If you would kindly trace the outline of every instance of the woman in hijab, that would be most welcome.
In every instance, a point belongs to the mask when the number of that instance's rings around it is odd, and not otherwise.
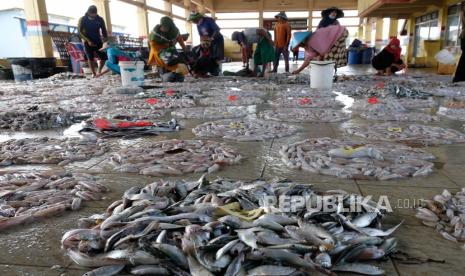
[[[213,51],[212,55],[216,57],[215,58],[218,64],[220,64],[224,58],[224,39],[221,33],[220,34],[220,29],[213,18],[205,16],[204,14],[196,12],[192,12],[187,19],[187,20],[196,24],[197,26],[198,32],[201,37],[208,37],[212,40],[211,45]]]
[[[338,8],[336,7],[332,7],[322,11],[321,16],[322,14],[322,19],[319,24],[317,28],[324,28],[333,25],[340,25],[339,21],[336,19],[344,17],[344,12]]]
[[[160,24],[156,25],[150,34],[149,38],[150,48],[150,52],[148,64],[151,65],[155,65],[159,68],[163,81],[170,82],[181,82],[184,80],[184,76],[187,72],[185,66],[179,62],[179,56],[176,50],[175,46],[178,42],[184,51],[186,51],[184,40],[180,34],[179,30],[175,25],[172,19],[166,16],[161,18]]]
[[[303,64],[298,69],[293,72],[293,74],[298,74],[308,66],[312,60],[328,60],[335,61],[335,69],[347,65],[347,55],[346,40],[348,36],[348,32],[345,27],[338,25],[333,25],[319,29],[312,33],[307,31],[303,32],[295,32],[291,42],[291,50],[296,52],[299,47],[303,47],[305,50],[305,55]]]
[[[372,59],[372,66],[378,71],[376,75],[390,75],[405,68],[405,65],[401,58],[401,53],[402,49],[400,46],[400,41],[396,38],[392,38],[388,45],[378,54]]]

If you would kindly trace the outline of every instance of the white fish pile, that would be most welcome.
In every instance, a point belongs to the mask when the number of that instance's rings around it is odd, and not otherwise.
[[[438,87],[434,89],[430,92],[436,96],[438,96],[447,97],[456,99],[461,100],[465,99],[465,85],[458,83],[453,83],[455,84],[451,84],[444,86],[444,84],[440,87]]]
[[[201,93],[209,97],[226,97],[230,96],[247,97],[266,97],[268,94],[268,92],[260,90],[238,90],[240,89],[232,90],[226,90],[223,88],[215,88],[214,90],[210,90],[204,91]]]
[[[119,108],[130,109],[166,109],[183,108],[196,106],[194,100],[190,99],[176,99],[166,98],[162,99],[152,98],[145,99],[134,99],[130,101],[118,102],[114,105]]]
[[[333,176],[341,178],[386,180],[420,176],[428,175],[432,172],[434,164],[429,161],[436,158],[424,150],[412,148],[398,144],[383,142],[366,143],[358,141],[344,140],[325,138],[318,138],[316,139],[310,139],[283,146],[280,151],[281,159],[288,167],[295,169],[300,169],[314,173]]]
[[[78,138],[69,138],[61,139],[42,137],[40,138],[29,138],[5,141],[0,143],[0,166],[31,164],[57,164],[63,166],[75,161],[83,161],[93,157],[100,156],[107,152],[110,148],[109,144],[103,140],[89,141],[82,140]]]
[[[392,101],[384,104],[371,104],[364,106],[367,108],[359,115],[363,118],[371,120],[386,121],[401,121],[422,122],[426,122],[439,121],[438,117],[423,113],[413,111],[409,111],[397,101]]]
[[[326,123],[339,122],[348,120],[351,118],[351,114],[347,112],[328,108],[322,109],[324,108],[278,108],[270,110],[266,110],[260,113],[261,118],[277,121],[294,122]]]
[[[133,87],[113,87],[109,86],[103,90],[103,94],[115,94],[128,95],[132,95],[143,92],[145,90],[142,88],[137,86]]]
[[[254,90],[267,91],[277,91],[282,89],[283,87],[275,84],[265,83],[252,83],[248,82],[239,87],[239,89],[243,90],[256,91]]]
[[[169,89],[149,89],[139,93],[134,97],[139,98],[161,98],[182,99],[196,99],[205,97],[203,94],[198,91],[192,91],[176,90],[168,88]]]
[[[336,108],[344,106],[341,102],[336,100],[332,98],[321,98],[299,97],[283,97],[268,101],[269,104],[275,107],[293,107],[310,108],[314,107],[327,108]]]
[[[49,110],[44,110],[24,110],[8,111],[0,112],[0,129],[21,130],[42,130],[54,128],[58,128],[68,126],[72,124],[77,121],[73,114],[62,110],[51,109]]]
[[[54,217],[69,210],[74,211],[80,209],[83,201],[100,200],[103,193],[107,192],[107,188],[99,183],[94,176],[84,174],[73,174],[62,171],[31,171],[27,172],[16,172],[2,173],[0,176],[0,231],[16,226],[35,222],[48,217]]]
[[[208,97],[200,99],[199,102],[201,105],[208,106],[241,106],[256,105],[264,103],[264,102],[261,98],[248,96],[234,95],[226,95],[224,96]]]
[[[344,129],[347,133],[370,140],[393,141],[409,143],[413,145],[434,145],[458,143],[465,143],[465,134],[453,129],[449,129],[433,126],[414,124],[408,125],[404,127],[400,125],[391,123],[380,123],[382,124],[364,125],[352,125],[344,127]]]
[[[279,138],[291,135],[298,131],[298,128],[294,126],[285,124],[267,121],[251,118],[246,118],[242,119],[230,119],[207,122],[197,126],[192,130],[195,135],[199,137],[219,137],[225,139],[239,141],[261,141],[274,138]]]
[[[437,114],[448,118],[454,120],[465,121],[465,108],[454,108],[440,107],[437,113]]]
[[[247,116],[252,114],[256,114],[256,105],[251,105],[249,106],[234,106],[212,107],[199,107],[178,109],[171,112],[171,115],[177,118],[188,119],[224,119],[239,118]]]
[[[451,241],[464,243],[465,241],[465,188],[461,188],[463,189],[454,195],[447,190],[444,190],[442,194],[435,195],[431,200],[422,200],[421,205],[423,206],[418,208],[417,209],[416,217],[420,219],[424,225],[435,228],[444,238]],[[465,250],[465,244],[462,246]]]
[[[279,97],[298,97],[303,98],[307,97],[312,99],[313,98],[333,98],[337,96],[338,95],[329,90],[323,90],[311,89],[307,87],[292,87],[287,89],[276,92],[276,96]]]
[[[288,182],[268,182],[264,181],[246,182],[218,179],[211,183],[203,178],[196,182],[159,180],[144,187],[133,187],[127,190],[121,199],[112,203],[104,213],[90,216],[79,220],[78,227],[65,233],[61,241],[62,247],[71,260],[79,266],[95,269],[85,275],[114,275],[121,272],[136,275],[206,275],[332,275],[336,272],[346,272],[370,275],[384,275],[383,270],[367,262],[382,259],[396,252],[397,240],[389,237],[400,225],[384,230],[380,227],[386,209],[368,198],[338,190],[315,192],[311,185]],[[278,205],[264,199],[287,197],[294,196],[304,199],[308,206],[315,202],[330,201],[339,207],[320,211],[310,210],[303,204],[293,208]]]
[[[403,98],[399,99],[395,98],[370,98],[364,99],[356,100],[350,109],[356,111],[368,111],[373,110],[386,109],[401,112],[406,112],[410,110],[423,109],[430,108],[436,106],[436,103],[431,98],[427,99],[415,99]]]
[[[122,172],[139,173],[145,175],[155,176],[172,175],[180,175],[190,173],[212,173],[219,170],[223,167],[229,165],[237,164],[244,158],[232,148],[222,143],[205,140],[175,140],[175,139],[152,143],[148,142],[122,149],[116,153],[112,154],[111,160],[116,166],[114,170]]]

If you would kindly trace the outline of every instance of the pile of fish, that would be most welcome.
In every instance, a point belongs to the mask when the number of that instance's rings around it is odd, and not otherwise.
[[[192,131],[197,137],[219,137],[225,139],[239,141],[261,141],[274,138],[279,138],[291,135],[297,132],[298,128],[294,126],[285,124],[261,120],[253,118],[245,118],[243,119],[229,119],[207,122],[197,126]]]
[[[264,97],[268,95],[268,92],[260,90],[237,90],[239,89],[231,90],[224,90],[224,88],[219,88],[219,90],[210,90],[204,91],[201,93],[209,97],[219,97],[217,96],[226,97],[230,96],[247,97]]]
[[[423,150],[408,147],[403,145],[385,142],[377,142],[369,143],[357,141],[326,138],[319,138],[315,139],[310,139],[283,146],[280,151],[281,159],[288,167],[341,178],[386,180],[420,176],[428,175],[432,172],[434,164],[431,162],[435,157]]]
[[[372,104],[364,105],[365,107],[364,111],[360,113],[360,116],[365,119],[383,121],[402,121],[421,122],[425,122],[438,121],[438,118],[429,114],[412,111],[407,110],[402,104],[396,101],[389,101],[385,103]],[[360,103],[351,109],[360,109]]]
[[[465,188],[463,188],[454,195],[447,190],[443,190],[442,194],[435,195],[431,200],[422,200],[421,204],[422,206],[417,209],[416,217],[422,220],[422,223],[427,226],[435,228],[445,239],[455,242],[465,242]],[[465,244],[463,244],[463,249],[465,249]]]
[[[320,192],[314,191],[311,185],[288,182],[266,181],[245,182],[219,179],[212,182],[202,179],[196,182],[159,180],[142,188],[134,187],[127,190],[121,199],[114,202],[108,207],[105,213],[93,215],[79,220],[78,227],[65,233],[61,241],[62,247],[71,260],[80,266],[94,269],[85,275],[113,275],[124,272],[136,275],[289,275],[330,275],[334,272],[350,272],[371,275],[383,275],[383,270],[366,262],[382,259],[396,252],[397,242],[396,238],[388,238],[400,225],[384,230],[380,227],[386,208],[366,198],[339,190]],[[308,208],[321,201],[334,202],[337,208],[319,209],[306,209],[304,202],[293,207],[280,206],[268,199],[290,198],[293,196],[307,200]]]
[[[465,108],[452,108],[440,107],[438,110],[437,114],[448,118],[454,120],[465,121]]]
[[[260,113],[260,116],[266,119],[277,121],[294,122],[300,122],[323,123],[339,122],[349,120],[351,117],[350,113],[344,111],[327,108],[328,109],[318,108],[278,108],[270,110],[266,110]]]
[[[19,225],[30,223],[40,220],[47,217],[54,217],[68,210],[74,211],[80,209],[82,201],[100,200],[103,193],[107,192],[107,188],[99,183],[94,176],[84,174],[70,173],[63,171],[32,171],[27,172],[10,172],[0,174],[0,231]]]
[[[241,90],[256,91],[256,90],[263,91],[278,91],[282,90],[282,88],[284,87],[269,83],[250,83],[248,82],[239,87]]]
[[[335,97],[338,95],[331,91],[327,90],[309,89],[308,87],[293,87],[286,89],[276,92],[276,96],[279,97],[298,97],[305,98],[303,97],[316,98],[328,98]]]
[[[453,83],[455,84],[449,84],[445,86],[438,87],[432,90],[432,94],[436,95],[434,96],[439,96],[453,98],[460,100],[461,100],[465,99],[465,87],[463,84],[457,83]]]
[[[192,91],[187,91],[168,89],[147,89],[149,90],[144,90],[144,91],[134,96],[137,98],[162,98],[183,99],[196,99],[204,97],[200,92]]]
[[[225,96],[227,95],[224,96],[208,97],[200,99],[199,102],[201,105],[210,106],[241,106],[256,105],[264,103],[264,102],[261,98],[249,96],[233,95]]]
[[[369,87],[365,86],[359,86],[354,90],[347,90],[343,92],[353,96],[376,97],[394,97],[399,98],[422,99],[426,99],[432,95],[428,90],[419,89],[415,87],[398,84],[385,84],[382,82]]]
[[[85,140],[77,138],[68,138],[60,139],[44,137],[36,138],[14,139],[5,141],[0,143],[0,166],[31,164],[57,164],[63,166],[75,161],[83,161],[93,157],[100,156],[107,152],[110,148],[109,144],[102,140]]]
[[[144,142],[138,145],[124,148],[111,156],[111,160],[115,165],[114,170],[122,172],[137,173],[153,176],[174,175],[180,175],[190,173],[212,173],[228,165],[238,164],[243,158],[232,148],[222,143],[205,140],[168,140],[153,143],[151,142]]]
[[[154,98],[148,98],[146,99],[135,99],[128,102],[124,101],[125,102],[118,102],[114,105],[119,108],[130,109],[167,109],[182,108],[191,107],[195,106],[195,102],[191,99],[178,99],[164,98],[160,99]]]
[[[350,109],[357,111],[368,111],[373,109],[377,110],[382,109],[389,109],[395,111],[401,112],[405,112],[411,110],[425,109],[430,108],[436,106],[436,104],[432,98],[424,99],[410,99],[380,98],[372,97],[372,98],[357,100],[354,102]]]
[[[307,107],[334,108],[342,107],[344,105],[340,102],[332,98],[321,98],[299,97],[283,97],[277,98],[269,101],[269,104],[275,107],[301,107],[305,108]]]
[[[212,107],[199,107],[189,108],[177,109],[171,112],[171,115],[177,118],[188,119],[224,119],[239,118],[247,116],[251,114],[256,114],[256,105],[251,105],[249,106],[234,106]]]
[[[344,129],[347,133],[371,140],[391,141],[404,142],[413,145],[434,145],[458,143],[465,143],[465,134],[453,129],[447,129],[435,126],[433,126],[414,124],[408,125],[404,127],[403,126],[391,123],[380,123],[382,124],[366,125],[352,125],[344,127]]]
[[[130,95],[134,95],[142,92],[145,90],[142,88],[137,86],[133,87],[110,87],[112,86],[108,87],[103,90],[103,94],[115,94]]]
[[[21,130],[42,130],[67,126],[72,124],[78,120],[73,114],[62,110],[38,110],[37,106],[31,107],[27,110],[6,111],[0,112],[0,129]]]

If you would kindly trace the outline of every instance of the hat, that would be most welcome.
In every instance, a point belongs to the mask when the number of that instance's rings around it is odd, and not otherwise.
[[[337,14],[336,18],[340,18],[344,17],[344,12],[340,9],[336,7],[331,7],[322,11],[321,14],[323,18],[326,17],[328,17],[331,12],[336,11],[337,13]]]
[[[275,18],[282,18],[282,19],[287,21],[288,19],[288,18],[285,12],[283,11],[282,11],[275,15]]]
[[[188,16],[187,21],[188,21],[190,22],[195,21],[203,17],[204,15],[204,14],[197,12],[193,12]]]
[[[290,48],[293,49],[300,45],[302,43],[312,35],[312,32],[308,31],[303,31],[299,32],[295,32],[290,43]]]

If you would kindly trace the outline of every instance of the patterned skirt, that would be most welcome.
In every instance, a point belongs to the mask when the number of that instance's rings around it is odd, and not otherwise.
[[[331,49],[323,58],[323,60],[327,61],[331,60],[336,62],[336,68],[342,67],[347,65],[348,61],[348,54],[346,46],[346,41],[349,34],[347,29],[346,29],[343,34],[336,42]]]

